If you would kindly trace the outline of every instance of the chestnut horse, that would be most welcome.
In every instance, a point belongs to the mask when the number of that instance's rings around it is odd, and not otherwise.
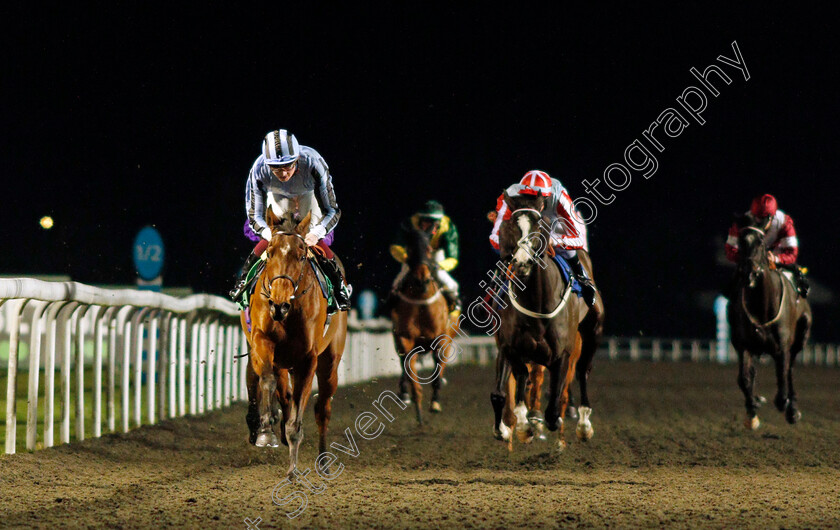
[[[510,263],[511,274],[518,280],[509,282],[508,293],[510,302],[501,311],[501,326],[495,337],[498,347],[496,390],[490,395],[495,414],[494,435],[511,443],[510,433],[513,428],[521,442],[529,442],[537,434],[533,424],[541,421],[539,412],[528,408],[536,409],[539,405],[542,370],[529,369],[529,365],[547,367],[550,376],[549,402],[545,412],[545,422],[550,431],[560,429],[557,450],[565,449],[563,419],[569,399],[569,386],[577,373],[581,390],[581,404],[576,432],[580,440],[589,440],[594,433],[590,420],[591,410],[587,389],[587,380],[603,326],[603,304],[599,292],[591,309],[580,298],[571,295],[570,287],[547,255],[552,252],[547,223],[541,223],[544,197],[511,197],[506,194],[504,198],[513,213],[510,219],[502,223],[500,231],[501,260]],[[588,254],[578,249],[579,259],[590,275],[592,269]],[[511,396],[516,402],[511,412]],[[512,372],[515,383],[508,383]]]
[[[439,265],[434,261],[428,235],[420,229],[414,229],[409,234],[409,240],[406,248],[409,271],[399,288],[398,295],[399,299],[391,312],[392,328],[396,348],[402,368],[399,386],[401,397],[407,402],[409,384],[411,388],[411,399],[415,405],[417,422],[422,426],[422,396],[421,385],[431,382],[432,392],[430,411],[434,413],[441,412],[442,408],[439,402],[439,394],[446,362],[445,352],[451,343],[455,324],[451,325],[447,302],[432,272]],[[421,377],[417,374],[418,356],[434,351],[435,370],[431,376]]]
[[[244,312],[241,319],[249,344],[250,362],[247,368],[249,406],[246,418],[250,433],[250,442],[259,447],[278,447],[278,439],[273,428],[278,428],[281,441],[289,446],[290,463],[287,475],[291,480],[297,464],[300,445],[303,438],[302,421],[312,387],[313,379],[317,374],[318,388],[315,415],[319,431],[319,453],[327,450],[326,438],[331,412],[331,401],[338,384],[337,370],[344,350],[347,328],[347,313],[340,312],[333,315],[327,325],[327,301],[322,292],[310,261],[314,256],[303,240],[310,223],[310,213],[296,227],[289,217],[280,221],[271,215],[272,238],[267,249],[268,258],[257,284],[258,288],[250,302],[251,330],[247,327]]]
[[[731,332],[731,341],[738,354],[739,364],[738,384],[744,394],[747,415],[745,424],[748,429],[757,429],[760,424],[756,411],[764,399],[754,393],[755,369],[752,358],[767,353],[774,359],[778,391],[773,402],[778,410],[784,412],[786,420],[791,424],[797,422],[802,415],[797,407],[796,393],[793,386],[792,366],[798,353],[802,350],[809,337],[812,320],[811,308],[807,301],[799,296],[796,289],[770,261],[765,243],[765,236],[770,220],[756,217],[750,213],[736,217],[736,224],[739,229],[738,244],[738,264],[735,279],[735,288],[728,307],[728,316]]]

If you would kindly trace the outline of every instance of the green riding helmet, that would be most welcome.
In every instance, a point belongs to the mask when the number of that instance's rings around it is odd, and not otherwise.
[[[444,209],[441,203],[437,201],[433,200],[428,200],[423,206],[418,213],[421,218],[425,218],[437,220],[441,220],[444,216]]]

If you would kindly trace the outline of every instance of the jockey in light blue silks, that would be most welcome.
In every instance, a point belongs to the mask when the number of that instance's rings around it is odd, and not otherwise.
[[[268,205],[279,218],[290,211],[302,217],[311,212],[310,230],[304,238],[307,245],[320,247],[326,257],[320,262],[333,285],[339,310],[348,310],[351,288],[343,279],[330,247],[334,238],[334,230],[342,214],[337,204],[331,176],[327,164],[318,152],[310,147],[300,145],[295,137],[284,129],[268,132],[262,144],[262,153],[255,161],[247,178],[245,206],[247,217],[244,229],[245,235],[257,244],[246,260],[237,280],[237,285],[229,294],[236,300],[243,292],[247,273],[265,251],[271,238],[271,231],[266,220],[266,212]]]

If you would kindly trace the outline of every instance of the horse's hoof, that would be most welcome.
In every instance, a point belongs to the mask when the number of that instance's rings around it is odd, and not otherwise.
[[[751,418],[747,418],[744,423],[746,428],[753,431],[758,429],[760,425],[760,421],[758,417],[756,416],[755,416]]]
[[[410,404],[411,402],[411,398],[408,392],[404,392],[400,394],[400,399],[406,404]]]
[[[789,399],[784,399],[779,396],[777,396],[774,400],[774,404],[776,407],[780,412],[784,412],[787,407],[789,403]]]
[[[536,435],[536,431],[530,423],[526,423],[525,426],[521,426],[518,423],[515,429],[517,439],[521,443],[527,444],[532,442]]]
[[[505,424],[501,423],[498,428],[494,427],[493,432],[495,440],[506,441],[510,441],[511,437],[511,431],[509,427]]]
[[[430,412],[434,413],[438,413],[442,411],[442,408],[438,401],[432,401],[430,405]]]
[[[440,380],[441,386],[445,386],[448,384],[448,380],[444,377],[440,377]]]
[[[548,439],[547,435],[542,432],[541,432],[537,435],[536,439],[541,442],[544,442],[548,440]]]
[[[565,440],[559,438],[555,446],[555,452],[559,454],[564,452],[567,446]]]
[[[760,395],[755,398],[756,404],[761,405],[766,404],[767,400],[764,396],[763,396]]]
[[[793,407],[788,407],[785,412],[785,416],[786,420],[789,424],[794,424],[798,422],[801,418],[801,412]]]
[[[276,436],[272,431],[267,433],[258,433],[255,443],[256,447],[270,447],[275,448],[279,446],[279,442]]]
[[[545,418],[542,412],[538,410],[532,410],[527,413],[527,418],[529,422],[533,425],[543,425],[545,422]]]
[[[588,441],[594,434],[594,429],[589,420],[592,411],[590,407],[580,407],[579,412],[579,419],[576,428],[576,434],[578,439],[582,441]]]
[[[567,419],[571,419],[576,420],[578,419],[578,411],[577,407],[573,406],[568,406],[566,410],[566,414],[565,415]]]

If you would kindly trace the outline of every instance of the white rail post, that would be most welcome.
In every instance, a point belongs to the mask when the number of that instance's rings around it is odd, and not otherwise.
[[[42,318],[48,302],[39,301],[31,301],[33,312],[30,326],[28,392],[26,436],[26,449],[35,451],[37,443],[38,397],[41,348]]]
[[[614,361],[618,359],[618,339],[614,337],[610,337],[608,340],[608,356],[610,360]]]
[[[637,362],[640,358],[640,342],[638,338],[630,339],[630,359]]]
[[[84,375],[85,371],[85,342],[86,322],[84,317],[91,306],[84,305],[79,308],[76,315],[76,419],[76,437],[77,441],[83,441],[85,438],[85,381]]]
[[[205,372],[207,368],[208,356],[207,357],[208,327],[207,322],[203,318],[199,320],[199,338],[198,361],[198,376],[197,380],[198,402],[198,413],[204,413],[207,401],[205,385],[206,385]]]
[[[111,306],[106,312],[105,318],[107,323],[108,339],[107,366],[107,379],[105,392],[106,410],[106,423],[108,432],[114,432],[116,427],[115,412],[116,368],[116,363],[119,340],[118,325],[119,316],[121,309],[119,306]]]
[[[225,335],[225,326],[218,320],[216,321],[217,331],[216,352],[215,359],[216,367],[215,365],[214,400],[214,408],[221,408],[223,401],[223,376],[225,368],[225,346],[226,342]]]
[[[142,390],[143,368],[144,334],[146,334],[148,327],[148,316],[151,310],[150,308],[142,308],[132,319],[132,347],[134,362],[134,378],[135,382],[134,391],[134,423],[136,427],[142,425]]]
[[[184,416],[186,413],[186,344],[187,326],[185,317],[177,317],[178,333],[178,377],[178,416]]]
[[[118,327],[122,327],[121,356],[122,360],[120,393],[121,397],[121,426],[122,432],[128,432],[130,425],[130,383],[131,365],[130,361],[132,348],[136,343],[136,332],[135,317],[139,316],[139,312],[135,307],[127,306],[120,310],[118,316]]]
[[[170,325],[169,327],[170,313],[162,311],[158,313],[156,320],[158,329],[157,332],[156,346],[157,356],[155,373],[156,389],[156,410],[157,420],[159,421],[167,418],[167,405],[168,381],[167,377],[169,362],[169,345]]]
[[[682,344],[680,340],[674,339],[671,344],[672,348],[672,352],[671,357],[672,361],[676,362],[681,360],[682,354]]]
[[[233,326],[232,333],[232,347],[231,351],[232,355],[232,361],[230,369],[231,373],[231,400],[240,400],[239,387],[239,372],[240,364],[244,363],[246,359],[237,357],[241,354],[240,347],[241,332],[238,326]]]
[[[10,332],[10,338],[7,381],[5,437],[5,453],[10,454],[16,453],[16,428],[17,424],[16,411],[16,400],[17,372],[20,337],[20,319],[25,300],[16,299],[11,301],[9,313],[10,320],[8,324]]]
[[[178,417],[177,408],[177,390],[178,368],[178,333],[179,329],[178,318],[173,314],[169,314],[167,318],[168,323],[167,327],[169,335],[168,361],[166,372],[167,376],[168,398],[168,417],[173,418]]]
[[[55,369],[56,364],[57,340],[57,317],[59,312],[66,304],[66,302],[52,302],[47,313],[47,340],[45,366],[45,395],[44,418],[44,447],[53,447],[54,443]]]
[[[230,325],[224,325],[225,335],[224,359],[223,364],[223,382],[222,402],[225,407],[231,405],[231,398],[232,382],[231,384],[233,365],[233,354],[232,354],[234,327]]]
[[[71,378],[72,333],[75,326],[76,312],[80,307],[77,302],[73,302],[61,309],[58,315],[57,330],[62,340],[57,344],[61,347],[61,417],[60,443],[70,443],[70,418],[72,405],[71,396]]]
[[[159,311],[155,310],[149,314],[147,361],[147,372],[146,376],[147,386],[147,416],[149,424],[156,424],[156,362],[158,339],[159,316]]]
[[[652,339],[651,354],[651,359],[658,362],[662,360],[662,350],[661,343],[659,339]]]
[[[206,398],[206,410],[210,411],[215,409],[215,376],[218,363],[218,321],[214,318],[208,316],[208,347],[206,369],[206,386],[205,390]]]
[[[248,401],[247,374],[247,370],[250,363],[250,355],[246,355],[240,358],[239,375],[239,399],[243,401]],[[239,356],[250,352],[250,348],[246,337],[243,332],[240,336],[240,349]]]
[[[93,323],[94,353],[93,372],[93,437],[97,438],[101,436],[102,400],[102,364],[105,330],[102,324],[106,309],[99,306],[92,306],[94,312]]]
[[[189,410],[190,414],[195,415],[198,411],[197,398],[198,382],[200,378],[199,370],[200,364],[199,365],[200,333],[200,322],[196,315],[192,315],[190,322],[191,333],[190,350],[190,381],[189,385],[190,389],[190,399]]]

